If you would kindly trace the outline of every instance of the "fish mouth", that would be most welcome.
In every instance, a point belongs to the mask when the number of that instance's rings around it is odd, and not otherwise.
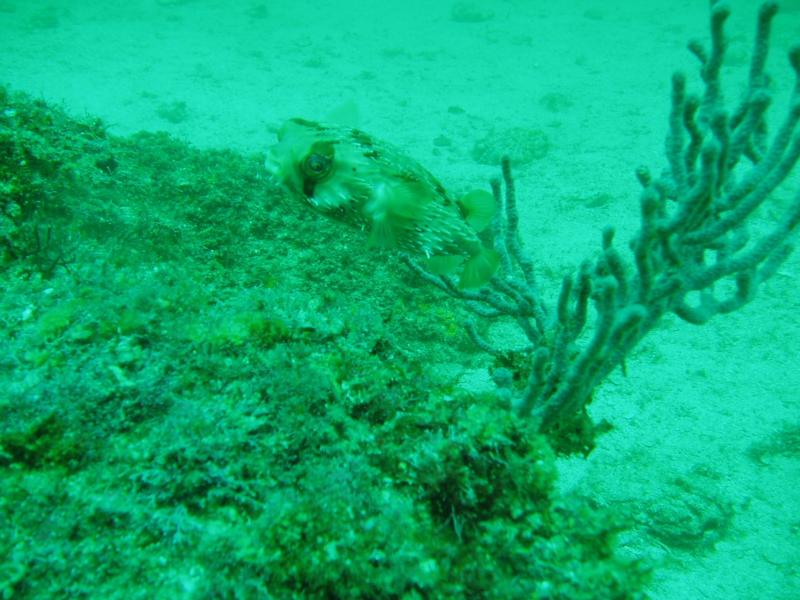
[[[277,180],[282,164],[278,156],[273,147],[268,150],[264,163],[265,170],[271,178]]]
[[[268,149],[264,163],[264,167],[267,175],[267,180],[274,185],[293,189],[297,188],[293,181],[293,176],[291,165],[291,157],[286,155],[285,148],[280,147],[279,143]]]

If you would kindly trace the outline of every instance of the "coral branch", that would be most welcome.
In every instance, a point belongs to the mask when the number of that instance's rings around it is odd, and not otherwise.
[[[792,250],[789,240],[800,221],[800,192],[785,207],[771,203],[775,189],[789,178],[800,158],[800,46],[790,50],[789,59],[796,80],[785,119],[772,139],[768,138],[765,117],[772,100],[764,69],[769,47],[771,22],[778,9],[773,1],[763,4],[759,13],[748,80],[740,103],[732,112],[725,107],[720,72],[727,46],[723,28],[730,11],[722,3],[712,2],[710,23],[711,49],[693,41],[688,48],[698,57],[703,88],[701,96],[688,95],[686,77],[678,72],[672,79],[671,106],[665,149],[667,169],[659,178],[642,169],[636,173],[642,186],[639,231],[631,244],[631,256],[627,258],[614,247],[614,228],[604,229],[600,254],[565,277],[554,309],[549,309],[536,284],[534,264],[519,241],[516,190],[508,158],[502,160],[502,180],[492,182],[492,190],[501,209],[493,228],[495,247],[501,255],[501,273],[479,292],[464,292],[446,277],[434,277],[409,260],[408,264],[424,278],[450,295],[463,300],[479,318],[513,318],[530,343],[523,366],[516,365],[526,383],[515,396],[514,409],[520,416],[536,418],[543,432],[551,433],[582,420],[594,390],[666,313],[672,313],[692,324],[703,324],[715,316],[737,310],[753,299],[759,286],[773,275]],[[766,202],[780,215],[770,230],[751,239],[746,229]],[[499,358],[505,354],[480,335],[473,322],[467,330],[479,348]],[[587,318],[590,304],[597,318]]]

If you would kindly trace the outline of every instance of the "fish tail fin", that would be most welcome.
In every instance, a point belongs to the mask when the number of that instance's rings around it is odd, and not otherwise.
[[[463,289],[468,288],[477,288],[486,284],[498,269],[500,264],[500,256],[495,250],[481,246],[479,250],[467,260],[462,271],[459,282],[459,287]]]

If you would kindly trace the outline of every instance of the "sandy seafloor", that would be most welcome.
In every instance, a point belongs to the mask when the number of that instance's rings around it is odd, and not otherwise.
[[[266,149],[282,119],[295,116],[322,118],[343,101],[354,100],[360,109],[362,128],[407,150],[454,190],[481,185],[496,172],[469,157],[474,143],[492,128],[533,127],[542,129],[552,142],[548,156],[517,171],[525,241],[538,263],[560,274],[597,249],[602,225],[616,224],[620,241],[630,239],[637,223],[638,186],[633,171],[640,164],[661,170],[671,74],[676,67],[693,73],[694,60],[684,48],[688,38],[707,36],[707,0],[597,0],[472,2],[478,22],[453,18],[453,2],[436,0],[389,2],[166,0],[0,0],[0,82],[65,106],[74,113],[101,115],[118,135],[141,130],[165,130],[200,147],[227,147],[249,152]],[[650,593],[656,600],[706,598],[800,598],[800,464],[797,456],[771,456],[760,462],[749,457],[747,450],[797,422],[800,411],[800,255],[793,256],[747,308],[697,329],[671,317],[629,357],[627,378],[616,371],[598,393],[592,411],[616,425],[587,460],[575,459],[561,463],[561,483],[610,504],[645,498],[668,503],[678,478],[689,478],[696,498],[722,497],[736,512],[730,529],[718,543],[702,552],[628,546],[627,553],[645,552],[663,559]],[[784,56],[790,43],[800,41],[800,1],[786,2],[776,21],[770,67],[776,83],[775,115],[781,115],[792,78]],[[730,61],[724,72],[729,83],[743,76],[757,2],[737,0],[729,23]],[[482,373],[464,373],[465,385],[481,381]],[[173,108],[185,118],[168,119]]]

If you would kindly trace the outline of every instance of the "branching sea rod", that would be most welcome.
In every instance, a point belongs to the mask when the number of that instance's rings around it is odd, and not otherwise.
[[[787,113],[775,135],[767,136],[765,116],[771,101],[765,65],[770,42],[770,27],[778,5],[769,1],[760,7],[747,84],[738,106],[728,107],[723,100],[720,72],[727,47],[723,29],[730,10],[721,2],[712,2],[710,25],[710,49],[695,41],[688,46],[699,61],[703,89],[701,95],[688,94],[685,75],[674,74],[666,149],[667,169],[658,177],[641,168],[636,174],[642,186],[640,227],[626,256],[616,248],[614,227],[603,230],[601,253],[564,277],[557,303],[549,307],[537,286],[534,263],[519,242],[516,191],[508,159],[502,162],[502,178],[491,185],[499,206],[493,232],[495,247],[501,256],[500,269],[487,286],[475,291],[459,289],[453,279],[429,274],[410,258],[405,261],[424,279],[464,302],[481,319],[513,318],[531,344],[520,356],[496,347],[480,335],[475,322],[466,324],[471,338],[482,349],[522,374],[526,384],[513,393],[513,409],[520,415],[537,419],[542,431],[554,434],[588,425],[585,410],[594,390],[668,312],[692,324],[704,324],[715,315],[733,312],[751,300],[761,284],[772,276],[791,251],[790,238],[800,219],[800,192],[785,206],[774,206],[779,215],[766,231],[751,238],[747,230],[757,209],[773,200],[773,191],[791,175],[800,155],[800,45],[789,50],[789,61],[796,77]],[[589,319],[590,305],[597,318]]]

